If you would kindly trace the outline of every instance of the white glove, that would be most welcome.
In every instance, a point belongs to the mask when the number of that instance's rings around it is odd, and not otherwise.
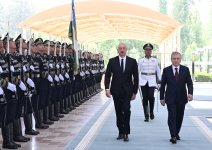
[[[95,74],[95,70],[91,70],[92,74]]]
[[[161,84],[157,84],[157,89],[160,90]]]
[[[102,73],[105,72],[105,69],[103,69],[99,71]]]
[[[30,65],[30,68],[33,72],[34,70],[34,66]]]
[[[56,74],[54,78],[55,80],[55,81],[59,82],[59,79],[57,75]]]
[[[66,66],[69,67],[69,65],[70,64],[66,63]]]
[[[75,76],[73,76],[73,80],[75,80]]]
[[[80,76],[84,76],[85,74],[82,70],[80,73]]]
[[[0,87],[0,95],[3,95],[4,93],[3,89]]]
[[[60,68],[58,64],[57,63],[56,67],[58,70]]]
[[[28,77],[27,81],[26,81],[29,86],[34,88],[35,86],[34,82],[29,78]]]
[[[48,67],[53,68],[53,65],[51,64],[48,65],[50,66]]]
[[[84,73],[86,74],[90,74],[88,70]]]
[[[70,77],[68,73],[65,73],[65,76],[68,80]]]
[[[4,72],[3,71],[2,67],[0,65],[0,73]]]
[[[31,92],[28,96],[31,98],[32,96]]]
[[[14,66],[10,66],[10,69],[13,73],[15,71]]]
[[[27,71],[26,66],[23,66],[23,71],[26,72]]]
[[[47,79],[48,79],[49,82],[53,82],[53,80],[52,76],[48,75]]]
[[[26,91],[26,87],[24,83],[21,81],[20,82],[19,87],[20,87],[22,91]]]
[[[64,68],[64,64],[61,64],[61,68]]]
[[[16,86],[13,84],[9,82],[8,83],[7,89],[13,92],[16,92]]]
[[[59,79],[62,81],[64,81],[64,77],[60,74],[59,75]]]

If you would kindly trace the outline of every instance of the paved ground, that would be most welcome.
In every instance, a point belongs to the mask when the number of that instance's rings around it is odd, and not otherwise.
[[[156,103],[155,112],[156,118],[148,123],[144,122],[144,118],[143,111],[139,95],[136,100],[132,102],[131,129],[130,141],[126,143],[125,142],[116,140],[118,132],[116,128],[115,121],[115,114],[113,106],[112,100],[104,99],[112,103],[106,105],[105,107],[107,109],[102,110],[96,118],[94,116],[93,121],[96,123],[90,124],[89,129],[84,129],[67,145],[65,149],[83,149],[100,150],[98,149],[111,150],[115,149],[117,150],[130,149],[135,150],[139,149],[148,150],[153,150],[157,149],[162,150],[166,149],[171,150],[179,149],[182,150],[200,150],[198,149],[211,150],[212,148],[212,123],[211,119],[206,117],[212,117],[212,103],[211,92],[212,84],[203,84],[195,83],[195,91],[194,96],[196,100],[189,103],[186,108],[184,121],[182,129],[180,134],[181,140],[175,146],[168,141],[170,137],[167,122],[167,109]],[[208,94],[207,101],[200,99],[206,97],[202,94],[204,92]],[[156,99],[158,94],[155,94]]]
[[[194,83],[195,90],[194,91],[194,100],[186,106],[185,116],[182,129],[180,135],[182,139],[175,146],[169,142],[170,135],[169,134],[167,122],[167,112],[166,107],[162,107],[156,100],[155,113],[156,118],[148,123],[144,122],[144,117],[140,99],[138,95],[136,100],[132,102],[131,129],[130,141],[126,143],[122,141],[117,141],[116,139],[118,132],[115,123],[115,114],[112,100],[105,97],[104,91],[96,95],[91,99],[69,114],[46,130],[38,130],[42,133],[37,136],[30,136],[31,140],[32,141],[22,144],[22,150],[59,150],[63,149],[70,150],[76,149],[77,150],[89,149],[94,150],[117,150],[121,149],[144,150],[166,150],[164,149],[173,150],[200,150],[198,149],[207,150],[212,150],[212,83]],[[157,100],[158,96],[156,92],[155,96]],[[0,143],[2,143],[2,139],[0,137]]]

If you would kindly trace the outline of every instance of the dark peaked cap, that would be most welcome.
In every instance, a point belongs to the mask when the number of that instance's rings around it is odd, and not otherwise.
[[[51,41],[48,40],[46,40],[43,42],[44,46],[48,46],[48,43]]]
[[[34,43],[36,44],[34,45],[43,44],[43,39],[41,38],[37,38]]]
[[[150,43],[146,43],[143,47],[144,51],[146,47],[151,47],[149,48],[153,49],[153,45]]]

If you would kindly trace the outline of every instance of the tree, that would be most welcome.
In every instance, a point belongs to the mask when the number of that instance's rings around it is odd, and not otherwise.
[[[191,0],[175,0],[173,6],[174,4],[173,11],[173,17],[184,25],[182,29],[181,30],[181,49],[184,54],[191,55],[190,51],[191,52],[195,50],[199,47],[201,47],[205,44],[204,39],[203,33],[202,24],[200,20],[199,13],[195,8],[195,3]]]
[[[167,0],[160,0],[159,3],[159,11],[164,14],[167,14]]]
[[[10,34],[11,37],[17,36],[18,34],[22,33],[22,28],[21,30],[18,26],[19,23],[29,17],[34,14],[35,10],[31,4],[31,1],[27,0],[12,0],[14,1],[9,0],[2,3],[0,3],[0,7],[1,11],[0,16],[0,32],[1,34],[5,34],[9,30]],[[8,28],[8,21],[9,23],[9,29]]]

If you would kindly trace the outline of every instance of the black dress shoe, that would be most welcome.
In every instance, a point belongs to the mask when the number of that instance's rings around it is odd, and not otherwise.
[[[119,134],[117,138],[117,140],[123,139],[124,137],[124,135],[123,134]]]
[[[18,146],[14,143],[10,142],[8,143],[3,143],[3,147],[2,145],[3,148],[12,149],[18,149]]]
[[[17,142],[27,142],[31,139],[23,136],[16,136],[18,137],[14,137],[14,141]]]
[[[172,144],[176,144],[177,142],[177,138],[176,137],[172,137],[170,140],[171,143],[172,141]]]
[[[70,112],[72,110],[70,108],[66,108],[65,111]]]
[[[53,116],[49,118],[49,120],[54,121],[59,121],[59,118],[54,116]]]
[[[64,115],[57,113],[59,114],[54,115],[59,118],[63,118],[64,116]]]
[[[25,134],[30,135],[38,135],[39,133],[39,132],[32,129],[31,130],[27,130],[26,129]]]
[[[17,147],[21,147],[21,145],[14,142],[11,143],[15,144]]]
[[[180,136],[178,135],[176,136],[177,140],[180,140]]]
[[[154,113],[150,113],[150,119],[153,120],[154,118]]]
[[[145,122],[149,122],[149,118],[145,118],[144,122],[145,120]]]
[[[127,142],[129,141],[128,134],[125,134],[124,137],[124,141]]]
[[[64,110],[64,109],[59,112],[62,114],[68,114],[69,112]]]
[[[47,120],[42,123],[49,125],[50,125],[54,124],[54,122],[49,120]]]
[[[39,129],[45,129],[49,128],[49,126],[42,123],[42,124],[37,125],[37,123],[35,127]]]

